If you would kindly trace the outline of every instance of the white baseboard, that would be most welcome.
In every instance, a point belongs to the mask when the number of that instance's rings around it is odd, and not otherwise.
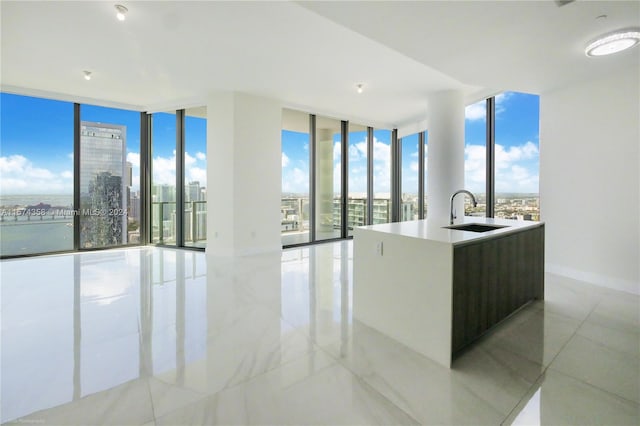
[[[545,271],[551,273],[603,287],[629,293],[636,295],[640,295],[640,282],[636,282],[619,278],[612,277],[605,275],[583,271],[555,264],[545,263]]]

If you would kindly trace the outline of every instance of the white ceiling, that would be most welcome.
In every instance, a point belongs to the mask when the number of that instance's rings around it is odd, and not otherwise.
[[[583,51],[588,43],[600,35],[623,28],[640,26],[640,1],[600,1],[578,0],[560,7],[552,0],[541,1],[427,1],[339,2],[300,2],[301,5],[364,35],[464,83],[480,87],[520,91],[539,94],[581,80],[593,78],[621,67],[635,67],[640,71],[640,47],[611,57],[587,58]]]
[[[115,20],[115,1],[45,2],[1,1],[1,78],[2,90],[140,110],[155,111],[204,105],[208,93],[217,90],[235,90],[279,99],[287,106],[380,127],[394,127],[425,119],[427,93],[447,89],[462,89],[470,100],[501,90],[515,90],[539,93],[579,79],[591,78],[622,66],[639,66],[640,48],[612,57],[593,59],[584,57],[583,46],[595,36],[624,26],[640,26],[639,2],[595,2],[579,0],[559,9],[553,1],[535,2],[245,2],[119,1],[130,9],[125,22]],[[94,73],[91,82],[83,80],[83,69]],[[355,85],[361,82],[366,86],[363,94],[357,95]],[[608,19],[594,19],[600,14],[608,14]]]

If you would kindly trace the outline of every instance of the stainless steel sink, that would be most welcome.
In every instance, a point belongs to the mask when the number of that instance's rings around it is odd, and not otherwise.
[[[504,225],[483,224],[475,223],[469,223],[467,224],[453,225],[444,227],[444,228],[464,231],[479,232],[486,232],[498,229],[508,227]]]

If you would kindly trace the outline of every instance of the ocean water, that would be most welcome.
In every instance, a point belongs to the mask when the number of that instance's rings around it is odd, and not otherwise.
[[[0,197],[0,207],[29,206],[36,205],[40,203],[49,204],[53,207],[63,207],[72,208],[73,204],[73,194],[34,194],[10,195],[2,194]]]
[[[72,220],[66,221],[33,221],[28,223],[20,222],[17,223],[5,222],[0,223],[0,255],[5,256],[40,253],[73,249],[73,231]]]
[[[40,220],[36,217],[26,223],[25,217],[21,217],[17,222],[6,216],[4,221],[0,222],[0,255],[5,256],[40,253],[73,249],[73,222],[71,216],[64,220]],[[34,206],[40,203],[48,204],[52,206],[72,210],[73,194],[31,194],[11,195],[1,194],[0,199],[0,210],[10,211],[16,207]]]

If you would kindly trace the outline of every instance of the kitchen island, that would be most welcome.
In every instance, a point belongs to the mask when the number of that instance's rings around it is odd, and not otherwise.
[[[449,367],[456,354],[495,325],[532,300],[544,298],[544,224],[540,222],[505,220],[488,218],[466,217],[454,225],[481,232],[448,228],[446,221],[426,220],[365,226],[354,229],[354,266],[353,313],[355,318],[443,365]]]

